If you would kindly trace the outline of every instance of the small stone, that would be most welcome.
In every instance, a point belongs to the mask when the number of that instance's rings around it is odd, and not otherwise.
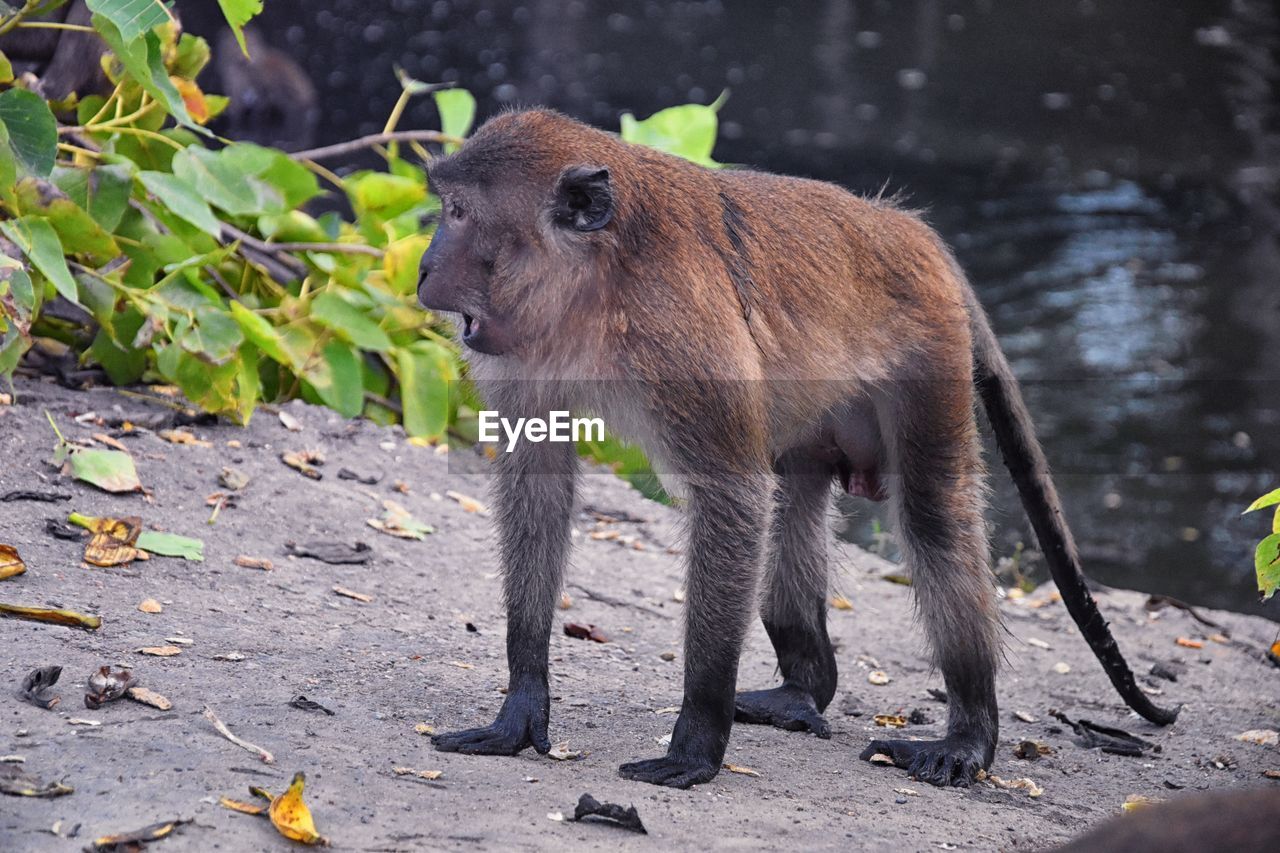
[[[674,652],[667,651],[662,653],[658,656],[663,660],[669,662],[674,660],[676,656]]]
[[[870,684],[880,686],[890,683],[891,678],[888,674],[881,670],[872,670],[867,674],[867,679]]]

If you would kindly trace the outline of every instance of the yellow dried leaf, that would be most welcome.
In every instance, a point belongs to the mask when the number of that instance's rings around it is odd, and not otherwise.
[[[830,603],[834,609],[844,611],[850,611],[854,608],[852,602],[846,597],[842,595],[836,595],[831,598]]]
[[[724,763],[723,768],[731,772],[756,778],[761,778],[761,774],[757,771],[749,767],[737,765],[730,763]]]
[[[159,602],[152,598],[148,598],[140,602],[136,609],[142,612],[152,614],[157,614],[162,612],[163,608]]]
[[[169,645],[165,646],[153,647],[145,647],[137,649],[137,653],[162,657],[175,656],[181,653],[181,649],[178,646]]]
[[[102,433],[96,433],[91,436],[93,440],[110,448],[128,453],[127,447],[117,439],[106,434]]]
[[[266,813],[269,807],[265,805],[254,804],[236,800],[224,796],[219,798],[219,804],[226,808],[239,812],[251,815],[262,815]]]
[[[101,617],[87,615],[74,611],[0,603],[0,616],[5,616],[33,621],[90,629],[98,629],[101,625]]]
[[[443,770],[418,770],[408,767],[394,767],[393,772],[397,775],[401,776],[410,775],[429,780],[435,780],[441,778],[443,774]]]
[[[270,559],[242,555],[236,557],[233,561],[235,565],[242,567],[270,571],[275,567]]]
[[[1131,812],[1152,805],[1162,802],[1162,800],[1142,795],[1134,794],[1127,796],[1121,807],[1124,812]]]
[[[159,436],[170,443],[181,445],[209,448],[213,446],[210,442],[196,438],[193,434],[185,430],[177,429],[166,429],[158,431]]]
[[[482,514],[487,513],[487,509],[484,504],[477,500],[466,495],[453,490],[448,490],[445,495],[455,501],[467,512]]]
[[[298,772],[294,776],[286,792],[272,800],[268,812],[270,818],[279,833],[287,838],[311,845],[319,844],[328,845],[327,840],[316,832],[311,813],[303,799],[305,777],[302,772]]]
[[[428,736],[435,734],[435,730],[434,727],[424,722],[415,725],[414,730],[417,733],[421,735]]]
[[[142,519],[135,516],[119,518],[85,516],[78,513],[73,513],[67,518],[73,523],[86,528],[92,535],[85,546],[84,561],[93,565],[107,567],[126,564],[138,558],[139,552],[135,546],[142,531]]]
[[[873,716],[874,721],[877,726],[896,728],[905,728],[908,722],[907,717],[900,715],[881,714]]]
[[[142,687],[133,687],[126,690],[126,695],[133,700],[156,708],[163,711],[172,710],[172,702],[162,695]]]
[[[26,571],[26,567],[14,546],[4,544],[0,544],[0,580],[10,578],[22,574]]]
[[[317,480],[322,479],[322,474],[312,464],[324,464],[324,455],[319,451],[301,451],[299,452],[286,452],[281,454],[281,459],[285,464],[301,473],[306,477]]]

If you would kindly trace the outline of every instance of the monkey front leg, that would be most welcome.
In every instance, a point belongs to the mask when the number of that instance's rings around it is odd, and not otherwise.
[[[687,584],[684,699],[667,754],[661,758],[622,764],[620,774],[627,779],[680,788],[711,780],[720,770],[734,717],[736,677],[743,640],[753,613],[764,537],[768,529],[772,487],[768,476],[738,476],[720,473],[716,483],[689,484],[689,563]]]
[[[507,624],[508,692],[494,724],[432,737],[438,751],[513,756],[529,746],[544,754],[551,749],[547,732],[549,713],[548,658],[550,632],[555,604],[559,597],[570,540],[570,527],[578,458],[573,443],[563,442],[532,443],[524,440],[510,454],[500,454],[494,501],[500,537]]]

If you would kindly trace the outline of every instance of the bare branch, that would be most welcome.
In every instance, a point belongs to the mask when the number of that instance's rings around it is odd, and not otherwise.
[[[315,160],[332,158],[348,154],[378,145],[399,141],[419,141],[455,144],[462,144],[463,139],[436,131],[426,130],[412,130],[368,135],[352,141],[291,153],[290,157],[296,160]]]

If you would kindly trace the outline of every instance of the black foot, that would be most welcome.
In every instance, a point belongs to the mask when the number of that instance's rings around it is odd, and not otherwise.
[[[619,774],[625,779],[676,788],[687,789],[693,785],[708,782],[718,774],[720,768],[718,763],[710,764],[698,760],[667,755],[661,758],[639,761],[620,765]]]
[[[921,741],[891,740],[874,740],[861,754],[860,759],[867,760],[878,753],[890,756],[897,767],[904,769],[914,778],[941,787],[952,786],[967,787],[974,781],[979,770],[984,769],[990,765],[989,748],[974,739],[948,738],[943,740]]]
[[[547,733],[549,710],[549,700],[534,695],[532,691],[517,691],[509,694],[493,725],[432,736],[432,743],[438,751],[480,755],[502,755],[513,756],[532,745],[539,753],[545,754],[551,749]]]
[[[827,740],[831,737],[830,725],[820,713],[812,696],[800,688],[785,684],[773,689],[738,693],[735,699],[735,722],[770,725],[789,731],[807,731]]]

